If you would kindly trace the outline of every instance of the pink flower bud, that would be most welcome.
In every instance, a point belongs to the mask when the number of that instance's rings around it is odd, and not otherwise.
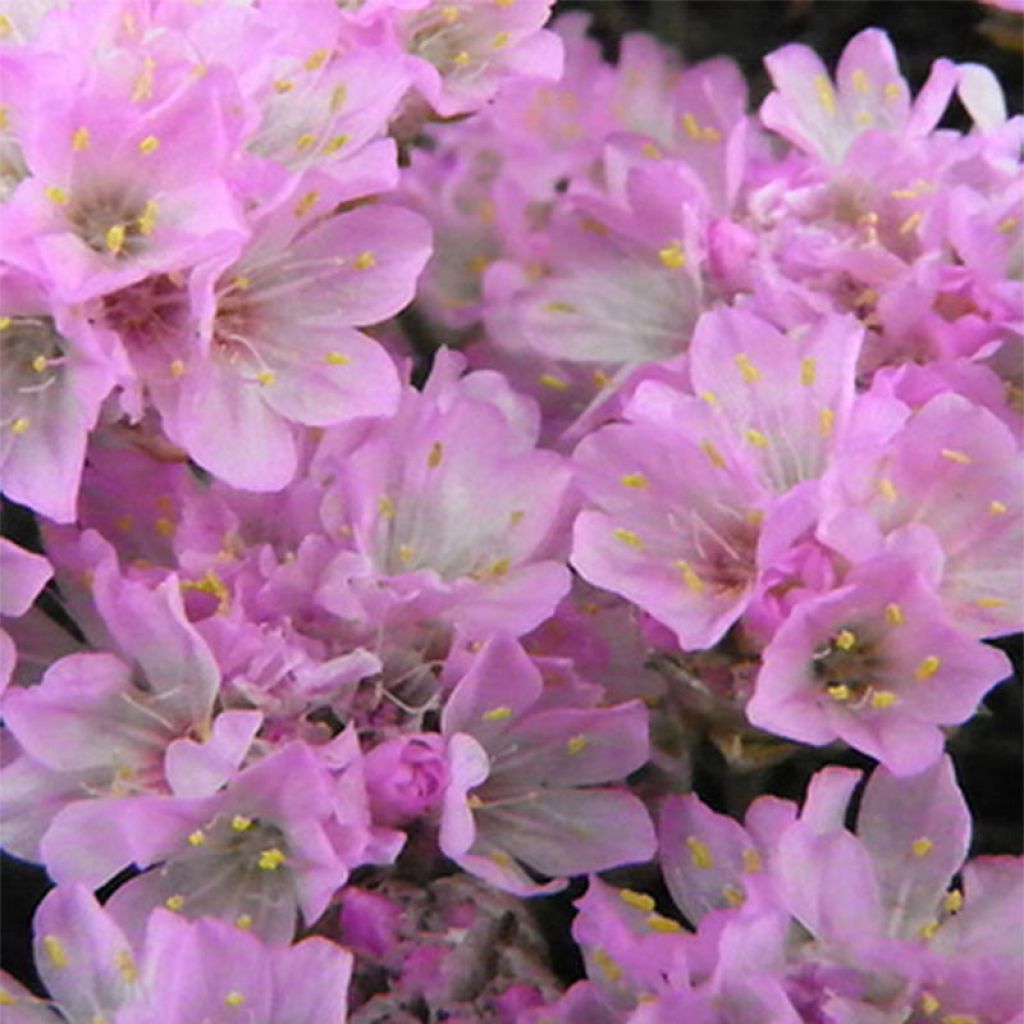
[[[429,810],[439,801],[448,781],[448,768],[443,752],[444,746],[439,736],[422,734],[389,739],[371,750],[365,757],[365,777],[373,818],[376,823],[393,827],[408,823]]]

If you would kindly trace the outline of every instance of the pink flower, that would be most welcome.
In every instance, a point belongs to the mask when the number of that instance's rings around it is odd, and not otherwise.
[[[798,603],[763,653],[763,663],[747,713],[752,724],[807,743],[824,744],[838,738],[877,759],[892,773],[902,775],[918,772],[931,765],[943,750],[943,734],[938,726],[960,724],[972,715],[982,695],[1012,672],[1006,655],[963,634],[949,621],[937,599],[907,559],[885,554],[856,566],[838,588]]]
[[[764,60],[776,88],[763,104],[760,117],[766,126],[782,134],[793,143],[831,163],[841,163],[851,143],[860,133],[874,129],[892,135],[926,135],[940,119],[957,81],[957,71],[949,61],[936,61],[929,79],[913,104],[888,37],[878,29],[865,29],[848,43],[838,63],[835,85],[819,58],[809,49],[795,43],[772,53]]]
[[[646,859],[650,854],[652,834],[646,812],[636,797],[621,789],[594,788],[600,784],[621,779],[644,763],[648,756],[646,717],[641,701],[600,709],[560,707],[536,710],[543,688],[539,672],[515,641],[498,633],[483,648],[450,696],[442,715],[442,733],[447,739],[451,777],[442,814],[440,844],[443,852],[469,871],[510,892],[523,895],[561,888],[561,881],[538,885],[516,864],[517,860],[547,876],[567,876]]]

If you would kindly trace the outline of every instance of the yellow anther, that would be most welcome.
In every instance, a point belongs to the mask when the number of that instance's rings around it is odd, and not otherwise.
[[[933,919],[921,926],[918,930],[919,937],[926,940],[933,939],[939,928],[939,922]]]
[[[646,913],[650,913],[654,911],[656,905],[654,899],[649,895],[644,893],[640,893],[630,889],[624,888],[618,890],[619,897],[628,905],[636,909]]]
[[[235,1008],[242,1006],[245,1001],[243,994],[236,990],[232,990],[225,996],[225,1005]]]
[[[464,67],[470,63],[471,59],[470,55],[467,51],[463,50],[457,53],[452,59],[453,64],[458,67]]]
[[[679,571],[687,588],[694,593],[701,593],[705,588],[705,582],[687,561],[683,560],[677,560],[674,565]]]
[[[978,1018],[970,1014],[950,1014],[942,1016],[941,1024],[980,1024]]]
[[[891,707],[897,700],[896,694],[891,691],[883,690],[876,690],[871,694],[870,701],[872,707],[882,710]]]
[[[678,269],[684,267],[687,262],[687,258],[680,242],[675,240],[669,243],[658,251],[658,255],[659,259],[664,266],[669,269]]]
[[[656,144],[650,141],[645,141],[641,147],[641,151],[644,156],[650,159],[656,160],[663,158],[663,152]]]
[[[144,236],[148,236],[152,235],[156,225],[157,216],[159,208],[155,200],[150,199],[145,204],[142,212],[137,220],[137,225],[140,233]]]
[[[707,844],[694,836],[690,836],[685,841],[690,853],[692,863],[694,867],[705,870],[710,869],[714,866],[714,861],[710,850]]]
[[[502,705],[489,709],[483,713],[482,718],[485,721],[501,721],[510,718],[512,714],[512,709],[508,706]]]
[[[12,322],[12,318],[9,316],[0,316],[0,331],[5,331],[11,326]]]
[[[160,517],[155,520],[154,526],[157,532],[161,535],[168,538],[172,537],[177,529],[173,520],[167,517]]]
[[[800,381],[803,386],[813,386],[816,380],[816,359],[812,356],[806,356],[802,358],[800,366]]]
[[[129,514],[123,514],[115,518],[115,526],[119,531],[127,533],[133,529],[134,525],[134,517]]]
[[[905,622],[903,611],[901,607],[898,603],[888,603],[885,609],[885,616],[888,623],[892,625],[901,625]]]
[[[149,155],[156,151],[160,144],[160,140],[154,135],[148,135],[138,143],[138,150],[144,155]]]
[[[44,373],[50,363],[47,357],[40,354],[34,357],[31,364],[33,371],[37,373]]]
[[[507,575],[511,567],[510,559],[506,557],[502,557],[495,560],[489,567],[487,571],[489,575],[496,578],[500,578]]]
[[[869,92],[870,88],[870,84],[868,76],[863,69],[857,68],[852,72],[851,79],[854,90],[860,93],[865,94]]]
[[[892,102],[900,98],[902,91],[900,84],[896,82],[889,82],[884,89],[884,95],[886,100]]]
[[[722,469],[726,467],[726,461],[724,457],[714,444],[709,440],[706,439],[701,441],[700,447],[707,457],[714,468]]]
[[[848,701],[852,695],[850,688],[845,684],[832,684],[827,687],[827,692],[832,699],[840,703]]]
[[[14,29],[13,23],[7,14],[0,13],[0,38],[5,38],[13,33]]]
[[[273,847],[268,849],[261,851],[257,860],[257,865],[259,869],[266,871],[273,871],[278,869],[287,859],[285,854],[277,847]]]
[[[729,907],[736,908],[742,906],[746,898],[744,891],[739,887],[732,885],[726,885],[722,891],[722,895]]]
[[[920,211],[915,211],[906,218],[900,225],[898,229],[899,234],[904,235],[909,234],[916,230],[922,221],[924,214]]]
[[[857,636],[851,631],[847,629],[841,629],[836,635],[834,639],[834,646],[844,651],[849,651],[857,644]]]
[[[649,928],[657,932],[666,934],[677,933],[683,930],[680,923],[672,919],[657,913],[651,913],[645,918],[645,922]]]
[[[336,152],[350,141],[351,137],[348,133],[339,133],[328,140],[323,147],[322,154],[329,155]]]
[[[511,7],[515,4],[516,0],[494,0],[496,6],[503,8]]]
[[[961,451],[945,448],[940,451],[941,456],[960,465],[970,465],[972,461],[969,455]]]
[[[591,375],[595,385],[599,388],[606,388],[612,385],[612,378],[603,370],[597,369],[592,371]]]
[[[555,300],[544,303],[542,308],[544,312],[573,314],[577,312],[576,307],[571,304],[562,301]]]
[[[394,517],[396,513],[396,507],[394,501],[389,497],[385,495],[381,495],[378,499],[377,506],[379,514],[385,518],[390,519]]]
[[[742,852],[742,858],[744,871],[751,874],[758,873],[763,870],[763,866],[759,852],[754,847],[745,847]]]
[[[612,983],[616,982],[622,976],[622,970],[619,966],[606,951],[600,948],[595,948],[592,955],[597,966],[608,981]]]
[[[14,998],[4,989],[0,988],[0,1006],[13,1006],[16,1002]]]
[[[1006,218],[998,224],[996,229],[998,233],[1005,234],[1011,232],[1018,226],[1018,222],[1017,218],[1011,216]]]
[[[179,894],[174,894],[166,899],[164,902],[164,906],[168,909],[174,911],[179,911],[183,908],[185,901],[183,896]]]
[[[196,847],[203,845],[206,841],[206,835],[202,829],[195,829],[188,837],[188,842],[191,846]]]
[[[752,384],[758,381],[761,377],[761,372],[752,362],[746,353],[739,353],[734,357],[733,362],[739,370],[745,383]]]
[[[931,655],[923,659],[915,670],[915,678],[922,681],[929,679],[937,673],[941,665],[941,661],[937,656]]]
[[[680,121],[685,132],[692,139],[697,140],[701,140],[701,129],[696,117],[692,112],[684,112],[680,117]]]
[[[63,206],[68,204],[69,200],[67,192],[61,188],[56,186],[52,186],[45,189],[44,193],[47,199],[57,205]]]
[[[330,109],[333,114],[339,112],[346,102],[347,96],[347,85],[344,83],[338,83],[332,91],[330,102]]]
[[[722,140],[722,133],[712,125],[701,126],[701,140],[707,143],[714,143]]]
[[[282,94],[289,92],[294,88],[294,81],[287,79],[278,79],[273,84],[273,88],[277,93]]]
[[[296,217],[303,216],[312,210],[319,200],[320,196],[319,192],[315,190],[310,190],[301,196],[293,207],[293,212]]]
[[[894,501],[898,498],[898,492],[893,482],[888,478],[882,478],[878,480],[876,487],[879,493],[885,500]]]
[[[61,968],[67,967],[69,963],[69,959],[65,948],[62,942],[54,935],[45,935],[42,941],[43,947],[46,953],[54,967]]]
[[[569,384],[560,378],[551,374],[543,373],[538,378],[538,382],[543,386],[552,390],[560,391],[564,391],[569,388]]]
[[[986,597],[977,599],[975,604],[982,609],[999,609],[1007,607],[1008,603],[1005,599]]]
[[[820,103],[828,115],[833,116],[836,111],[835,93],[832,84],[826,76],[817,74],[814,78],[813,83]]]
[[[9,107],[5,104],[0,104],[0,131],[7,132],[10,126]]]
[[[105,244],[108,251],[115,256],[119,254],[123,247],[126,234],[125,225],[115,224],[106,231],[105,238]]]
[[[256,379],[261,386],[268,386],[274,384],[276,381],[276,374],[270,370],[263,370],[259,372],[258,371]]]
[[[28,429],[30,425],[30,420],[26,417],[22,416],[15,418],[11,425],[11,432],[16,436],[23,435]]]
[[[325,48],[321,48],[316,50],[308,57],[304,63],[305,70],[313,71],[318,70],[326,61],[329,55],[329,51]]]
[[[860,111],[855,116],[855,120],[858,126],[865,128],[869,128],[873,126],[875,122],[874,115],[866,111]]]
[[[136,980],[138,975],[136,963],[132,953],[128,950],[119,950],[115,956],[115,962],[120,975],[123,981],[130,983]]]
[[[71,144],[72,150],[76,152],[81,151],[87,148],[89,144],[90,134],[88,128],[81,126],[74,131]]]
[[[441,464],[443,457],[443,444],[439,440],[432,443],[427,459],[427,466],[430,468],[437,468]]]
[[[502,851],[499,851],[489,854],[489,858],[498,865],[504,867],[509,867],[513,864],[513,860],[510,855]]]
[[[507,31],[501,31],[494,36],[491,43],[491,49],[500,50],[508,46],[508,45],[511,40],[511,34]]]
[[[482,808],[484,806],[484,802],[481,798],[474,794],[470,794],[467,798],[467,803],[470,808],[474,810]]]
[[[622,485],[629,488],[638,489],[643,489],[649,487],[649,482],[646,476],[642,472],[625,473],[620,479]]]
[[[512,510],[509,515],[509,526],[517,526],[525,517],[525,511],[521,510]]]
[[[397,551],[397,556],[399,560],[403,565],[407,565],[413,560],[414,554],[413,548],[409,545],[403,543],[398,546]]]
[[[242,930],[250,930],[253,924],[253,919],[251,915],[246,913],[244,913],[237,916],[234,923],[236,927]]]
[[[700,398],[709,404],[713,408],[718,408],[720,404],[718,397],[713,391],[707,390],[701,392]]]
[[[240,832],[244,832],[251,828],[253,824],[253,818],[246,816],[237,814],[232,817],[231,826],[234,831]]]
[[[173,377],[180,377],[184,375],[187,370],[183,361],[179,359],[174,359],[168,366]]]
[[[769,443],[768,439],[764,433],[754,428],[749,428],[743,432],[746,439],[754,447],[764,448],[768,447]]]
[[[637,533],[631,530],[624,528],[616,528],[612,531],[614,537],[628,546],[640,550],[643,546],[643,541]]]
[[[963,894],[961,890],[957,889],[953,889],[946,893],[943,902],[944,909],[950,913],[957,913],[963,908]]]
[[[824,437],[829,437],[834,429],[835,417],[835,411],[829,407],[825,406],[819,410],[819,432]]]
[[[135,81],[131,97],[132,102],[140,102],[151,98],[153,89],[153,73],[157,63],[151,58],[147,56],[144,60],[144,69]]]
[[[314,133],[306,132],[299,135],[296,140],[296,147],[301,153],[310,149],[316,144],[316,137]]]
[[[994,515],[1003,515],[1009,510],[1006,504],[997,500],[992,500],[989,505],[989,512]]]
[[[935,845],[929,837],[920,837],[912,841],[911,846],[912,851],[915,857],[922,858],[928,855]]]
[[[895,189],[890,192],[890,197],[895,199],[902,200],[913,199],[918,198],[918,194],[916,190],[912,188],[907,189]]]
[[[939,1001],[933,994],[926,992],[922,992],[920,999],[920,1008],[924,1015],[931,1016],[937,1012],[941,1005]]]
[[[580,753],[589,745],[589,741],[587,737],[583,735],[577,735],[570,738],[566,743],[566,750],[569,755],[576,755]]]
[[[376,265],[376,258],[372,251],[367,250],[359,254],[354,261],[354,267],[358,270],[364,270],[372,268]]]

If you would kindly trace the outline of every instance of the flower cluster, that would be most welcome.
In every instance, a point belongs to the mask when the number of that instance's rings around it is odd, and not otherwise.
[[[0,18],[0,234],[0,489],[34,516],[39,533],[2,540],[0,841],[9,855],[42,865],[56,886],[36,912],[35,959],[50,1002],[4,975],[0,1003],[15,1019],[157,1024],[250,1019],[286,1024],[431,1020],[672,1024],[676,1021],[1003,1024],[1022,1010],[1011,948],[1017,860],[965,860],[971,824],[944,742],[1012,668],[990,640],[1022,628],[1021,322],[1021,119],[1008,118],[999,84],[985,67],[940,61],[914,97],[882,31],[851,39],[833,78],[811,51],[790,45],[766,58],[774,90],[753,114],[740,71],[724,58],[686,67],[647,36],[626,37],[616,66],[605,63],[579,15],[545,28],[553,0],[116,0],[14,3]],[[861,797],[856,835],[843,827],[859,774],[833,765],[816,775],[803,807],[762,795],[741,825],[688,793],[703,736],[741,771],[810,747],[846,746],[879,762]],[[558,893],[578,875],[593,875],[573,928],[589,977],[564,992],[522,898]],[[656,860],[675,906],[595,877]],[[938,126],[955,94],[971,122],[966,132]]]

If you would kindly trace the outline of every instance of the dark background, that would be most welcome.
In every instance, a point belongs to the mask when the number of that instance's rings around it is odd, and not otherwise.
[[[771,88],[760,63],[764,55],[789,42],[801,42],[815,49],[833,66],[848,38],[869,25],[885,29],[893,40],[905,74],[915,90],[925,81],[932,61],[941,56],[986,64],[1001,78],[1011,111],[1020,112],[1022,96],[1022,19],[1002,14],[970,0],[872,0],[560,0],[556,10],[587,10],[592,16],[592,31],[601,41],[609,59],[615,59],[618,39],[627,32],[651,32],[692,62],[723,54],[739,62],[751,84],[752,103],[759,103]],[[1015,659],[1016,679],[997,688],[986,701],[982,712],[953,738],[949,746],[975,820],[972,854],[1021,853],[1022,844],[1022,754],[1021,641],[1018,636],[1000,644]],[[3,919],[0,964],[28,983],[34,982],[29,944],[31,915],[49,882],[41,871],[4,857],[0,877],[0,913]],[[811,752],[774,770],[765,781],[768,791],[800,800],[808,778],[823,762]],[[721,777],[709,749],[695,781],[703,799],[722,807]],[[551,931],[566,929],[568,907],[550,905],[545,916]],[[579,961],[560,941],[563,974],[575,975]],[[10,508],[4,516],[4,532],[27,540]],[[953,113],[948,123],[963,127],[962,114]],[[867,767],[867,762],[851,754],[847,762]]]

